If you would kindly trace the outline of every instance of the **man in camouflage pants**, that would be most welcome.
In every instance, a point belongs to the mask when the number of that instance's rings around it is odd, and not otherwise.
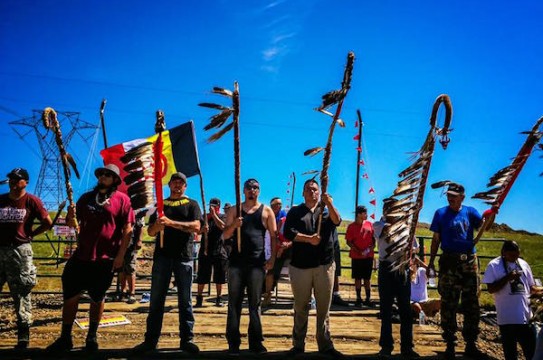
[[[445,359],[450,360],[455,359],[455,348],[457,324],[456,316],[461,306],[464,317],[462,334],[466,344],[464,355],[476,359],[483,359],[488,357],[476,347],[479,330],[480,311],[479,304],[479,283],[477,259],[475,252],[475,244],[473,235],[474,229],[479,228],[483,222],[483,217],[472,207],[462,205],[465,195],[464,187],[459,184],[452,183],[448,185],[447,196],[449,206],[438,209],[435,213],[430,229],[434,233],[431,246],[431,254],[428,267],[428,272],[435,272],[434,262],[439,247],[441,246],[442,254],[439,260],[439,277],[438,290],[441,296],[441,326],[443,331],[442,335],[447,344]]]
[[[18,342],[15,348],[20,350],[28,348],[30,326],[32,322],[31,303],[31,289],[36,285],[36,269],[33,263],[33,253],[31,243],[33,237],[49,229],[52,225],[52,221],[41,200],[37,197],[26,192],[29,176],[27,170],[20,168],[15,168],[7,175],[9,179],[9,193],[0,195],[0,291],[7,281],[15,306],[15,310],[17,317]],[[32,230],[36,218],[40,221],[40,225]]]

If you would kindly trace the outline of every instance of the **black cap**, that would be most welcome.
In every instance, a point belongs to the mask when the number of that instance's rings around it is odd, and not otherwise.
[[[29,175],[26,169],[20,168],[16,168],[12,170],[11,171],[11,172],[7,174],[7,177],[10,179],[23,179],[27,181],[29,181]]]
[[[448,186],[447,192],[445,193],[457,196],[458,195],[464,195],[465,191],[464,187],[462,185],[455,183],[450,183]]]
[[[185,184],[187,183],[187,179],[185,175],[181,172],[177,172],[173,174],[172,174],[169,181],[170,182],[174,180],[180,179],[181,181],[182,179]]]
[[[505,240],[503,243],[502,247],[502,251],[520,251],[520,247],[519,247],[518,243],[512,240]]]
[[[220,203],[220,199],[216,198],[211,198],[209,204],[210,205],[219,206],[220,208],[221,201]]]
[[[355,214],[366,213],[367,213],[367,208],[364,206],[360,205],[356,207]]]
[[[231,203],[227,202],[225,203],[223,208],[230,208],[232,206]]]

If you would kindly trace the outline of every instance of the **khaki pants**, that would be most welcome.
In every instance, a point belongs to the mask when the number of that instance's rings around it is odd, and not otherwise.
[[[319,351],[325,351],[334,347],[331,338],[329,328],[329,314],[333,289],[335,269],[335,262],[329,264],[307,269],[302,269],[289,265],[289,271],[292,290],[294,297],[294,316],[293,339],[293,347],[300,349],[305,350],[305,339],[307,331],[311,294],[313,289],[316,303],[317,321],[317,341]]]

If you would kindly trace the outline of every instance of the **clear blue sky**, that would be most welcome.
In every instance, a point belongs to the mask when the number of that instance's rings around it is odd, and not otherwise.
[[[225,100],[208,93],[212,86],[232,87],[233,81],[239,81],[241,97],[241,134],[242,180],[253,176],[261,181],[261,200],[267,202],[276,195],[285,198],[290,173],[295,171],[301,184],[303,171],[321,168],[321,157],[303,158],[304,149],[325,145],[329,123],[327,117],[313,111],[325,92],[339,87],[348,50],[356,53],[352,85],[342,116],[349,127],[335,131],[329,190],[344,219],[353,219],[356,157],[354,120],[359,107],[365,122],[363,155],[369,180],[361,180],[361,204],[370,205],[369,185],[375,187],[379,217],[381,199],[390,195],[398,179],[397,174],[409,164],[407,152],[418,150],[425,138],[432,104],[440,93],[450,94],[454,110],[451,141],[447,152],[436,146],[429,182],[448,179],[463,183],[469,196],[484,190],[489,176],[512,160],[525,139],[519,132],[530,129],[543,112],[543,28],[540,23],[543,7],[541,1],[524,1],[513,4],[509,1],[299,1],[143,1],[5,0],[0,2],[0,138],[5,150],[0,173],[17,166],[27,167],[35,180],[40,166],[36,138],[19,139],[8,123],[50,105],[58,110],[80,111],[82,119],[98,125],[101,98],[107,98],[106,123],[109,145],[152,135],[157,108],[165,111],[168,128],[194,119],[207,197],[217,196],[226,201],[234,201],[232,134],[211,145],[206,143],[207,134],[202,129],[213,112],[196,106],[199,102]],[[530,158],[496,219],[513,227],[542,233],[543,161],[537,152]],[[438,191],[427,189],[421,221],[429,222],[436,208],[447,204]],[[92,177],[73,183],[78,196],[95,183]],[[189,180],[189,196],[199,199],[198,178]],[[466,203],[482,211],[486,207],[481,201],[467,199]],[[98,151],[104,146],[100,136],[94,155],[94,167],[99,165]],[[302,201],[300,186],[295,190],[295,203]],[[70,151],[86,153],[88,149],[75,148]]]

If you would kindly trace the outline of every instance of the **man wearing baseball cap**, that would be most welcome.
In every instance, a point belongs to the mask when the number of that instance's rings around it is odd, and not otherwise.
[[[78,247],[66,264],[62,277],[63,296],[62,329],[60,337],[46,349],[50,352],[70,351],[73,347],[72,336],[72,326],[76,316],[80,299],[83,292],[87,291],[91,301],[89,313],[89,326],[85,347],[87,351],[98,351],[97,332],[98,326],[104,309],[106,292],[111,285],[115,272],[122,268],[126,251],[131,239],[135,217],[131,205],[130,198],[125,194],[117,190],[117,186],[121,183],[120,172],[116,165],[109,164],[94,171],[98,182],[93,190],[86,193],[81,196],[74,207],[70,206],[67,213],[66,222],[75,226],[78,222]]]
[[[198,260],[199,262],[197,279],[198,289],[197,299],[195,307],[203,307],[203,291],[206,284],[210,283],[213,272],[213,282],[215,283],[217,296],[214,304],[218,307],[224,306],[221,296],[222,292],[222,287],[226,282],[227,254],[221,239],[222,232],[225,226],[225,215],[220,213],[220,207],[221,203],[218,198],[212,198],[209,204],[208,223],[208,227],[202,229],[203,236],[199,251]]]
[[[193,259],[193,252],[194,234],[200,232],[201,222],[201,213],[198,203],[185,195],[187,187],[187,178],[183,173],[178,172],[171,175],[169,183],[170,195],[164,202],[164,215],[159,218],[156,212],[149,219],[148,235],[156,237],[152,274],[151,293],[150,305],[144,342],[135,347],[134,351],[143,352],[156,350],[161,332],[163,322],[165,302],[171,278],[172,272],[178,289],[178,302],[180,338],[180,349],[191,354],[197,354],[199,350],[198,346],[193,342],[194,332],[193,334],[194,319],[192,305]],[[164,243],[160,245],[161,235]]]
[[[22,350],[28,347],[30,335],[30,327],[32,323],[31,300],[31,290],[36,283],[36,269],[33,263],[33,253],[31,243],[33,237],[49,229],[52,225],[52,221],[42,202],[38,197],[26,192],[29,176],[27,170],[20,168],[16,168],[7,174],[9,181],[9,192],[0,196],[0,291],[6,281],[14,300],[15,310],[17,317],[18,343],[14,348]],[[33,229],[33,225],[36,218],[40,222],[39,226]]]
[[[455,352],[457,324],[456,318],[460,305],[461,298],[464,320],[462,334],[466,343],[464,355],[471,358],[480,359],[488,357],[476,347],[479,330],[480,310],[479,303],[479,285],[478,268],[474,238],[474,230],[480,227],[483,222],[483,216],[474,208],[462,204],[465,197],[465,190],[463,186],[457,183],[449,183],[446,193],[449,206],[438,209],[435,213],[430,228],[434,233],[431,246],[431,253],[428,268],[430,272],[435,272],[434,262],[440,246],[442,250],[442,254],[439,260],[439,275],[438,290],[441,296],[441,319],[442,335],[447,344],[444,359],[451,360],[455,358]]]

